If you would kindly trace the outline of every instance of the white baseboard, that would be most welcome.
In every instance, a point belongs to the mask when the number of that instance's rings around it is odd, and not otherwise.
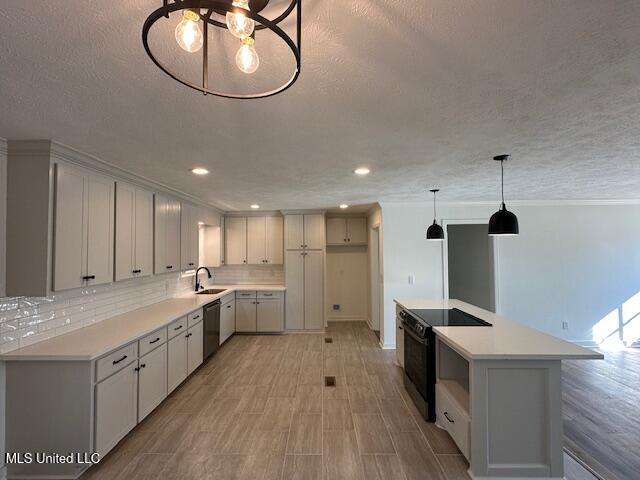
[[[396,348],[396,347],[395,343],[391,344],[392,343],[384,344],[381,341],[379,344],[382,349],[387,350],[392,350]]]
[[[360,322],[364,321],[368,323],[369,323],[369,318],[365,316],[328,316],[327,319],[328,322],[341,321],[348,322],[352,321],[353,322]]]

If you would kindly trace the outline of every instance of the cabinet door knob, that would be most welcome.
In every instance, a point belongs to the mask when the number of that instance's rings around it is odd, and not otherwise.
[[[192,336],[192,333],[187,333],[189,334],[185,335],[185,338],[188,338]]]
[[[244,262],[242,263],[245,263],[246,265],[247,261],[246,259],[242,261]]]
[[[231,308],[231,305],[227,305],[226,309],[227,307],[227,309]]]
[[[142,364],[141,363],[140,368],[146,368],[146,364]]]
[[[189,262],[188,264],[189,266],[193,266],[195,264],[193,262]]]

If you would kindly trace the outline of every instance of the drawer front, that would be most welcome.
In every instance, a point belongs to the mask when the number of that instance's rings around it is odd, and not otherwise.
[[[187,316],[178,319],[173,322],[167,327],[168,333],[168,340],[186,331],[188,327]]]
[[[221,298],[221,305],[224,305],[230,302],[235,300],[236,296],[236,292],[232,292],[226,295]]]
[[[155,331],[143,338],[139,340],[139,345],[138,349],[140,357],[151,351],[162,344],[166,343],[167,339],[167,331],[166,327]]]
[[[256,298],[256,296],[257,292],[255,290],[251,291],[246,290],[248,291],[236,291],[236,298],[242,299],[251,298]]]
[[[279,299],[283,298],[283,293],[285,292],[279,291],[258,291],[257,294],[257,298],[270,299],[268,298]]]
[[[188,328],[189,328],[198,323],[203,319],[203,309],[200,309],[196,311],[189,314],[188,314],[187,318],[188,322]]]
[[[115,351],[108,355],[97,360],[96,365],[96,381],[98,382],[112,374],[117,372],[137,359],[138,355],[138,345],[136,341]]]
[[[444,389],[438,384],[436,384],[436,407],[437,421],[439,425],[445,428],[457,445],[463,455],[468,459],[469,457],[469,443],[470,423],[467,416],[457,407],[455,403]]]

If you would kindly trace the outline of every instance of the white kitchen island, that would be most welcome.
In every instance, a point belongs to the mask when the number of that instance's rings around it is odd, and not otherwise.
[[[403,309],[458,309],[491,323],[493,327],[433,327],[436,337],[436,404],[437,424],[447,430],[469,462],[469,475],[474,479],[560,479],[564,478],[563,463],[562,393],[561,361],[568,359],[602,359],[603,355],[525,326],[473,305],[457,300],[401,299],[395,299],[398,312]]]

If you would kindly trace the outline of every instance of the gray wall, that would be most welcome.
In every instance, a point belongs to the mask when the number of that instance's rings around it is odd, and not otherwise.
[[[6,168],[7,164],[6,153],[6,141],[0,138],[0,297],[4,297],[5,293],[5,279],[6,269],[5,265],[6,221]],[[0,362],[0,459],[0,479],[4,478],[6,472],[4,467],[5,453],[5,373],[4,362]]]
[[[619,323],[625,323],[622,332],[627,341],[640,334],[640,208],[639,202],[624,204],[586,202],[582,204],[532,205],[508,207],[520,217],[520,236],[496,239],[497,313],[559,337],[589,345],[608,334],[616,339],[620,334]],[[395,343],[395,306],[392,299],[399,297],[443,298],[443,244],[425,241],[426,228],[432,221],[432,204],[381,203],[385,231],[384,246],[385,344]],[[497,201],[495,205],[467,206],[443,205],[437,215],[448,222],[482,220],[486,221],[498,207]],[[416,279],[413,285],[408,284],[408,276],[414,274]],[[562,330],[562,321],[568,321],[568,330]]]
[[[488,224],[455,224],[447,226],[448,268],[448,275],[449,297],[458,299],[481,307],[488,310],[494,311],[493,296],[493,287],[494,283],[492,263],[493,257],[490,251],[492,247],[491,237],[487,235]]]

